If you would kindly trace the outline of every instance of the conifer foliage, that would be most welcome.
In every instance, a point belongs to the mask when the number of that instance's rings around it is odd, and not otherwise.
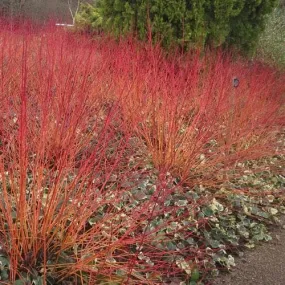
[[[79,24],[94,28],[99,28],[112,33],[117,36],[129,34],[134,34],[144,40],[148,38],[151,32],[152,37],[157,41],[162,41],[164,46],[171,46],[175,45],[186,46],[193,45],[201,47],[207,44],[214,46],[219,46],[225,44],[235,45],[247,50],[252,50],[258,37],[264,28],[265,15],[271,12],[277,3],[277,0],[170,0],[166,1],[162,0],[100,0],[93,3],[93,6],[89,4],[82,5],[81,10],[77,18]]]

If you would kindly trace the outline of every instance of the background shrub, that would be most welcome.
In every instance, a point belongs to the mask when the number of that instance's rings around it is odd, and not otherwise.
[[[182,0],[172,0],[168,1],[158,0],[141,0],[137,1],[129,0],[125,1],[119,0],[100,0],[94,2],[93,8],[89,5],[82,5],[78,23],[88,24],[94,28],[101,28],[117,36],[131,33],[137,35],[140,39],[147,40],[150,31],[156,41],[162,41],[165,46],[175,45],[186,46],[193,44],[200,46],[207,44],[212,46],[233,45],[240,47],[246,50],[250,50],[254,49],[256,41],[264,27],[265,19],[265,15],[271,12],[277,3],[276,0],[195,0],[190,1]]]
[[[276,65],[282,68],[285,68],[285,1],[284,4],[274,10],[274,11],[271,15],[266,18],[268,18],[265,30],[261,35],[260,39],[258,43],[257,54],[257,58],[268,63]]]

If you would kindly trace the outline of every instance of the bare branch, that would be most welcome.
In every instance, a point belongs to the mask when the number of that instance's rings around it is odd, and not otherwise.
[[[80,5],[80,0],[77,0],[77,6],[75,11],[73,14],[71,2],[70,0],[66,1],[68,2],[68,6],[73,22],[73,26],[75,23],[75,17],[78,12]]]
[[[75,15],[77,14],[80,6],[80,0],[77,1],[77,6],[76,10]]]
[[[68,2],[68,7],[73,21],[74,23],[74,15],[71,7],[71,3],[70,0],[66,1]]]

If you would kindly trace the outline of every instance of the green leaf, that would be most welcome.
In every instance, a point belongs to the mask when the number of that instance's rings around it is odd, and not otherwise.
[[[25,281],[19,279],[15,281],[13,285],[25,285]]]
[[[169,242],[166,243],[168,249],[171,250],[176,250],[176,245],[173,243],[169,241]]]
[[[200,274],[198,269],[194,269],[192,272],[191,277],[191,281],[198,281],[200,277]]]
[[[0,268],[5,268],[3,267],[9,266],[9,261],[6,257],[2,256],[0,256]]]
[[[8,280],[9,276],[8,272],[6,271],[8,270],[3,269],[5,270],[1,270],[1,274],[0,277],[1,275],[1,280]]]
[[[213,211],[210,207],[207,207],[203,209],[203,212],[206,217],[208,217],[213,216],[214,212]]]
[[[209,239],[209,241],[208,241],[212,248],[219,248],[219,246],[221,243],[217,240]]]

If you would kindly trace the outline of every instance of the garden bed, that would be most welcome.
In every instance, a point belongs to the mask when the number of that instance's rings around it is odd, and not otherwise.
[[[157,47],[137,43],[132,40],[114,41],[106,38],[92,39],[84,35],[76,35],[50,27],[39,30],[28,28],[18,28],[12,31],[4,25],[0,33],[0,86],[1,90],[0,117],[0,202],[0,273],[3,284],[96,284],[206,284],[222,269],[230,269],[235,263],[235,256],[244,248],[252,248],[257,243],[271,239],[266,225],[278,223],[278,215],[284,212],[284,177],[281,170],[284,165],[284,74],[269,67],[235,58],[222,52],[190,52],[186,55],[169,56]]]

